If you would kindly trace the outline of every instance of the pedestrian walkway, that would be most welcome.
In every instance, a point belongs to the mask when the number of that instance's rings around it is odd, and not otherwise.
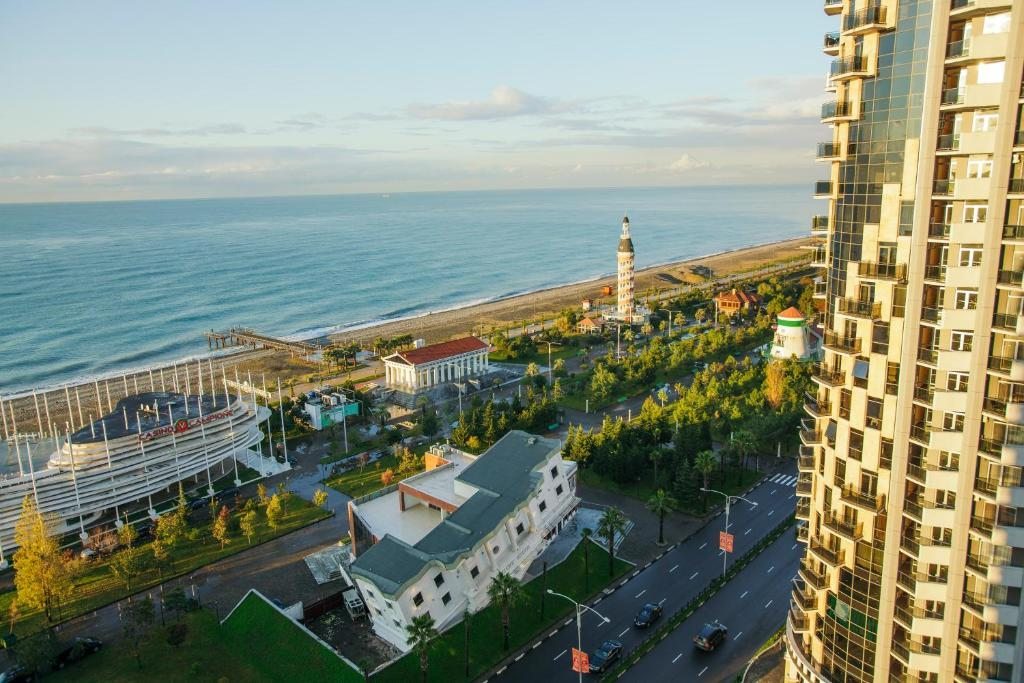
[[[780,485],[793,487],[796,484],[798,477],[794,475],[776,474],[767,481]]]

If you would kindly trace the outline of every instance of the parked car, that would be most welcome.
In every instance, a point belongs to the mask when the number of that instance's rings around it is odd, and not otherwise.
[[[142,542],[140,541],[152,540],[154,537],[154,527],[152,523],[139,524],[136,528],[137,534],[137,541]]]
[[[611,665],[622,653],[622,644],[614,640],[605,640],[589,658],[589,667],[591,672],[604,673]]]
[[[291,456],[288,456],[287,460],[289,464],[293,468],[298,466],[298,461],[295,457]]]
[[[221,502],[235,498],[239,493],[239,489],[236,487],[231,487],[217,492],[214,494],[214,498],[217,502]]]
[[[60,669],[67,665],[81,660],[99,651],[102,647],[102,642],[97,639],[89,637],[79,637],[68,643],[63,646],[56,656],[54,663],[55,668]]]
[[[660,604],[653,603],[645,603],[635,618],[634,625],[639,628],[646,628],[650,626],[662,616],[663,610]]]
[[[91,548],[84,548],[80,553],[80,558],[84,560],[91,560],[97,557],[98,555],[97,551]]]
[[[706,623],[701,630],[693,639],[694,644],[701,649],[709,652],[714,650],[720,644],[724,641],[728,632],[726,626],[717,621],[710,623]]]
[[[19,665],[18,664],[0,674],[0,683],[30,683],[35,680],[35,675],[29,672]]]
[[[188,510],[192,512],[204,509],[208,505],[207,498],[197,498],[189,501],[188,506]]]

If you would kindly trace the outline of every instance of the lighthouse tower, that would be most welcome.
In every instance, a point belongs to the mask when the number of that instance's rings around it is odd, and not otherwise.
[[[635,314],[634,291],[635,274],[634,261],[634,249],[630,235],[630,226],[628,217],[624,217],[622,223],[622,231],[617,251],[617,313],[619,318],[629,324],[633,321]]]
[[[820,353],[820,342],[818,337],[809,330],[805,316],[795,307],[791,307],[778,314],[776,330],[770,353],[771,357],[777,359],[786,359],[795,357],[799,360],[815,359]]]

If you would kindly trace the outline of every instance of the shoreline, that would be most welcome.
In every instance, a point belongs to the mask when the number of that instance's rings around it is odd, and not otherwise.
[[[600,290],[603,285],[615,285],[616,275],[611,273],[529,291],[455,304],[445,309],[416,313],[392,319],[376,319],[336,326],[315,328],[279,337],[288,340],[308,340],[326,337],[333,341],[372,342],[375,338],[411,334],[432,343],[446,340],[456,335],[481,334],[486,330],[513,325],[518,322],[571,307],[578,307],[583,298],[601,299]],[[689,267],[701,265],[711,268],[716,277],[744,272],[771,263],[792,259],[804,253],[802,247],[812,243],[813,238],[806,236],[725,250],[698,257],[652,265],[636,271],[636,289],[638,296],[686,284],[704,282],[688,273]],[[218,366],[233,367],[267,354],[265,350],[234,348],[194,353],[121,370],[75,377],[40,387],[18,389],[0,396],[3,402],[31,397],[35,393],[51,392],[125,376],[134,378],[171,367],[201,360],[211,360]],[[677,284],[662,279],[658,275],[666,275],[681,281]]]

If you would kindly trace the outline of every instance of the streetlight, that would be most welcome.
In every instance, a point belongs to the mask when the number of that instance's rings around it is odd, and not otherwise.
[[[685,326],[685,314],[682,310],[674,309],[663,309],[670,313],[678,313],[684,316],[684,321],[683,325]],[[671,337],[672,331],[672,316],[669,314],[668,319],[669,334]]]
[[[552,370],[552,342],[545,340],[544,343],[546,343],[548,347],[548,380],[549,386],[553,383]]]
[[[602,619],[604,623],[611,623],[609,619],[592,608],[584,604],[578,602],[563,594],[555,592],[548,588],[545,593],[560,597],[574,603],[576,614],[577,636],[577,650],[582,651],[581,636],[581,615],[583,610],[589,610]],[[582,683],[582,671],[579,671],[579,681]]]
[[[758,503],[737,495],[730,495],[720,491],[702,487],[701,491],[722,495],[726,498],[725,513],[725,532],[728,533],[729,527],[729,518],[731,503],[735,500],[742,500],[749,503],[755,507],[758,506]],[[723,547],[723,577],[725,577],[728,552]]]

